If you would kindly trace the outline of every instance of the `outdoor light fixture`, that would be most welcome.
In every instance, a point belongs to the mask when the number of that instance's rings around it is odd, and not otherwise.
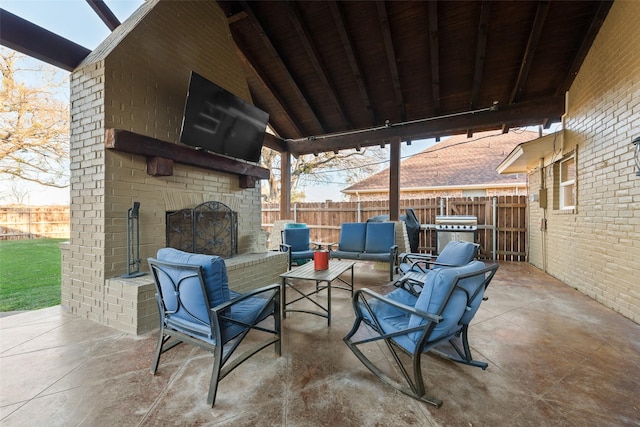
[[[636,176],[640,176],[640,136],[637,136],[632,142],[635,146],[635,159]]]

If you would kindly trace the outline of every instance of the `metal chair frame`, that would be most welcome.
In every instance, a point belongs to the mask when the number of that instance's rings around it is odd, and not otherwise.
[[[149,264],[156,288],[156,297],[160,318],[160,331],[151,371],[155,375],[157,371],[161,355],[183,342],[196,346],[213,353],[214,361],[207,400],[209,406],[214,407],[219,382],[243,362],[266,347],[275,344],[275,354],[281,356],[281,335],[280,284],[273,284],[242,294],[235,293],[234,298],[208,310],[209,319],[201,319],[189,312],[193,323],[207,329],[207,338],[195,333],[189,333],[172,326],[171,317],[179,309],[169,310],[164,302],[159,278],[162,274],[171,281],[179,304],[183,304],[180,297],[182,283],[187,279],[198,278],[205,305],[210,308],[202,268],[196,265],[179,264],[164,262],[154,259],[148,259]],[[233,306],[254,296],[264,298],[265,303],[250,323],[230,316]],[[230,359],[245,337],[252,330],[268,333],[269,337],[251,346],[245,351]],[[166,269],[180,269],[186,273],[176,283]],[[241,326],[241,330],[232,336],[224,337],[223,330],[231,325]],[[273,328],[258,325],[269,316],[273,316]]]
[[[458,275],[453,282],[443,303],[437,313],[428,313],[398,302],[365,288],[355,291],[353,305],[356,317],[352,328],[343,340],[361,362],[375,375],[385,383],[413,398],[438,407],[442,406],[442,401],[434,397],[426,396],[421,364],[421,357],[423,353],[431,352],[447,359],[460,363],[485,369],[489,366],[486,362],[474,360],[468,342],[468,323],[459,325],[457,330],[436,340],[430,340],[430,336],[436,325],[444,320],[442,315],[456,288],[466,293],[468,306],[480,292],[488,287],[498,267],[497,262],[473,273]],[[369,302],[372,300],[378,300],[405,312],[424,318],[427,323],[414,327],[385,333]],[[360,350],[359,346],[383,340],[403,376],[404,383],[399,383],[385,373]],[[420,333],[413,352],[410,352],[395,342],[394,338],[412,333]],[[458,285],[463,279],[483,275],[484,279],[474,292],[470,293]],[[363,323],[368,326],[369,330],[376,334],[372,337],[356,340],[352,339]],[[436,348],[448,342],[455,350],[456,355],[446,353]],[[410,356],[412,365],[410,369],[401,361],[398,350]],[[368,313],[373,322],[362,314],[363,308]],[[455,341],[461,341],[461,345]]]

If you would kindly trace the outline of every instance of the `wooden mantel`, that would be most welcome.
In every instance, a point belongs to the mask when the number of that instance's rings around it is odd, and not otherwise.
[[[147,160],[147,174],[154,176],[173,176],[173,163],[175,162],[211,170],[239,175],[239,188],[255,188],[256,180],[269,178],[270,174],[269,170],[256,165],[214,154],[204,150],[200,150],[160,140],[121,129],[107,129],[105,135],[105,147],[113,150],[145,156]]]

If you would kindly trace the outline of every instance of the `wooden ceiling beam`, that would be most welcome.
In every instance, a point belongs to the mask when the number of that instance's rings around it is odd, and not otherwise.
[[[91,51],[86,48],[32,23],[3,9],[0,9],[0,42],[4,46],[67,71],[73,71]]]
[[[538,3],[536,14],[534,21],[520,67],[518,76],[515,84],[512,90],[508,103],[511,104],[518,102],[522,94],[523,88],[526,83],[533,61],[534,56],[537,49],[542,32],[549,10],[550,2],[546,1]],[[508,133],[510,126],[506,122],[502,130],[503,133]]]
[[[254,28],[258,38],[260,38],[264,46],[272,57],[272,60],[278,64],[282,71],[283,75],[303,109],[307,111],[316,128],[321,130],[321,132],[326,132],[327,127],[320,121],[319,116],[295,79],[282,59],[280,55],[268,36],[264,28],[260,22],[247,1],[239,1],[242,7],[251,21],[251,23]]]
[[[306,52],[308,58],[318,77],[326,88],[326,91],[342,119],[342,125],[349,129],[353,128],[351,121],[347,118],[345,107],[338,97],[336,87],[330,80],[328,76],[328,72],[326,67],[320,58],[317,47],[313,42],[313,38],[310,36],[308,28],[305,23],[301,12],[296,4],[292,2],[284,2],[283,4],[288,14],[294,28]]]
[[[470,109],[473,110],[477,108],[477,102],[482,85],[484,65],[485,65],[487,40],[488,36],[488,30],[491,8],[491,1],[482,1],[478,30],[475,61],[471,92]],[[473,133],[472,128],[467,131],[467,136],[471,137]]]
[[[439,57],[438,28],[438,1],[427,1],[428,15],[428,28],[430,52],[431,85],[432,91],[433,116],[439,115],[441,110],[440,101],[440,77],[439,68],[440,70]]]
[[[393,41],[389,24],[389,20],[386,8],[385,2],[376,2],[379,21],[385,47],[387,61],[391,77],[393,87],[394,97],[397,109],[400,111],[401,119],[403,121],[407,120],[405,103],[402,92],[399,74]]]
[[[370,97],[363,78],[363,74],[361,65],[355,53],[355,49],[352,41],[347,31],[344,18],[338,3],[330,0],[327,4],[331,12],[337,31],[339,35],[350,67],[358,88],[362,102],[370,117],[370,122],[372,126],[379,123],[377,116],[372,106]]]
[[[240,60],[244,66],[255,78],[263,88],[272,95],[275,101],[283,112],[283,114],[289,122],[292,127],[294,128],[297,135],[302,136],[303,134],[297,125],[297,123],[291,116],[278,92],[268,80],[268,78],[255,67],[253,61],[249,58],[246,55],[240,47],[236,43],[236,49]],[[271,124],[272,127],[276,132],[281,133],[280,131]],[[256,105],[256,106],[265,110],[264,106]]]
[[[98,16],[108,28],[112,31],[116,29],[121,23],[115,15],[106,4],[103,0],[86,0],[89,5]]]
[[[470,128],[486,130],[491,129],[498,129],[505,123],[515,123],[520,126],[535,125],[550,117],[555,117],[557,121],[564,113],[564,95],[551,97],[517,103],[502,107],[492,111],[472,111],[455,115],[431,118],[424,121],[416,121],[405,124],[394,124],[384,127],[341,134],[315,136],[302,140],[287,141],[288,151],[295,155],[310,154],[320,152],[333,152],[348,149],[352,149],[357,146],[364,147],[390,143],[394,137],[399,137],[403,140],[432,138],[443,135],[451,135],[463,133]]]
[[[613,3],[613,0],[607,0],[603,1],[599,1],[595,6],[596,9],[593,18],[577,52],[574,57],[571,65],[561,84],[556,92],[557,96],[563,94],[568,91],[575,78],[578,73],[579,69],[585,58],[609,11]]]

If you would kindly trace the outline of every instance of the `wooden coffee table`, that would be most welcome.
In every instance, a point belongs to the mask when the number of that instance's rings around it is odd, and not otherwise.
[[[346,261],[330,260],[328,270],[315,270],[313,261],[307,263],[280,275],[281,279],[282,313],[282,317],[286,318],[286,312],[301,312],[316,315],[327,318],[328,325],[330,325],[331,319],[331,289],[335,288],[349,291],[353,298],[354,270],[355,261]],[[317,306],[319,310],[315,311],[303,309],[286,308],[292,304],[305,299]],[[310,292],[306,292],[300,289],[299,285],[296,286],[295,280],[306,280],[315,281],[315,289]],[[309,297],[327,289],[327,304],[325,307],[317,301]],[[287,287],[297,292],[301,296],[291,301],[287,302],[286,295]],[[349,282],[340,277],[344,273],[351,269],[351,277]]]

